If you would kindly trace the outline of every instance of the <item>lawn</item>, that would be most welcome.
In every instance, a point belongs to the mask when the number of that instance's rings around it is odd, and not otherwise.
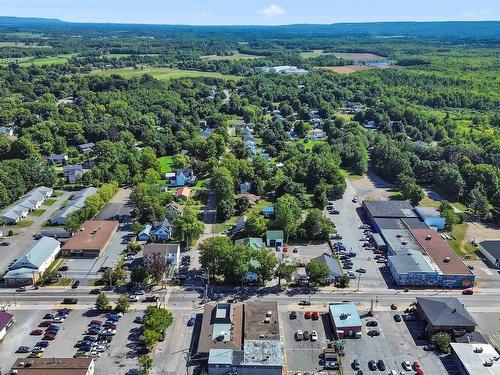
[[[31,215],[38,217],[42,215],[43,215],[44,211],[45,212],[47,211],[44,209],[37,209],[33,211],[32,210]]]
[[[211,72],[192,70],[186,70],[174,68],[158,68],[148,67],[150,68],[137,69],[127,68],[103,70],[96,70],[90,74],[94,74],[104,76],[110,76],[114,74],[120,75],[125,78],[130,78],[137,77],[148,74],[159,80],[167,80],[181,78],[197,78],[201,77],[206,78],[214,78],[237,81],[241,79],[241,76],[231,75],[227,75],[217,72]]]
[[[320,49],[314,49],[316,50],[309,51],[305,51],[300,53],[300,56],[305,59],[313,58],[318,57],[324,55],[330,55],[333,53],[325,53],[324,50]]]
[[[468,223],[464,223],[455,225],[451,233],[448,234],[453,238],[447,242],[457,255],[458,255],[462,258],[468,256],[472,259],[477,259],[474,246],[469,242],[465,240],[465,236],[467,229]]]
[[[57,64],[63,64],[67,62],[71,57],[75,56],[75,54],[64,54],[66,55],[61,55],[50,57],[37,58],[33,57],[13,58],[8,58],[0,59],[0,65],[7,65],[11,63],[17,63],[23,67],[28,67],[32,65],[37,66],[41,66]]]
[[[363,175],[361,175],[355,174],[347,170],[341,168],[340,171],[344,178],[351,180],[359,180],[363,178]]]
[[[164,156],[157,159],[160,165],[160,174],[163,175],[166,173],[171,173],[173,170],[173,156]]]
[[[48,284],[48,285],[53,286],[70,286],[72,282],[72,279],[70,278],[60,278],[57,282]]]
[[[50,198],[48,199],[46,199],[43,204],[43,205],[47,206],[51,206],[58,200]]]
[[[342,58],[347,60],[362,61],[376,61],[385,60],[386,58],[382,56],[377,55],[370,53],[333,53],[335,57]]]
[[[32,225],[34,221],[28,220],[22,220],[17,223],[17,224],[13,225],[18,228],[24,228],[28,227]]]
[[[209,61],[231,61],[243,59],[253,59],[264,58],[261,56],[236,52],[231,55],[224,56],[214,55],[207,55],[201,56],[201,59]]]

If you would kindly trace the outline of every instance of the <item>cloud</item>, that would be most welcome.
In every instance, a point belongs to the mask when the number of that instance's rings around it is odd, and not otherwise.
[[[261,10],[261,14],[266,17],[270,17],[282,15],[286,13],[286,11],[281,7],[275,4],[272,4],[267,7]]]

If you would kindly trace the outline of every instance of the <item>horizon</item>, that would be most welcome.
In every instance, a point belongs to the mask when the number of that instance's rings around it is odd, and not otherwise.
[[[147,6],[131,0],[110,0],[103,4],[98,0],[89,0],[84,3],[76,0],[43,0],[44,5],[41,9],[39,0],[24,0],[20,5],[18,0],[2,0],[2,12],[4,17],[52,19],[70,23],[96,23],[119,24],[203,26],[278,26],[304,24],[378,23],[397,22],[449,22],[494,21],[500,20],[500,3],[494,0],[479,0],[472,4],[464,0],[444,0],[437,3],[433,0],[407,1],[381,0],[374,1],[366,0],[311,0],[306,8],[297,0],[241,0],[236,8],[230,0],[216,0],[208,4],[199,0],[149,0]]]

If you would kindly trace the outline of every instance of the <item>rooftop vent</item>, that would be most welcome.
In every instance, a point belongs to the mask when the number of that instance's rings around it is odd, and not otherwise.
[[[268,324],[269,322],[270,324],[270,320],[267,316],[264,320],[264,323]]]
[[[400,234],[399,232],[396,236],[397,238],[401,238],[402,236],[401,232]]]
[[[444,260],[445,263],[447,263],[451,261],[450,257],[445,257]]]
[[[481,347],[475,347],[474,350],[475,353],[481,353],[483,352],[483,348]]]
[[[431,235],[427,235],[426,238],[426,240],[431,240],[432,238],[432,236]]]
[[[268,310],[266,314],[267,318],[268,317],[272,316],[272,311],[270,310]]]

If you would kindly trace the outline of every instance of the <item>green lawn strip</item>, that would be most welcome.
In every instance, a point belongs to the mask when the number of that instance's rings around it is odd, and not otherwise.
[[[467,257],[465,256],[470,256],[470,259],[477,259],[477,255],[475,253],[475,249],[473,245],[469,242],[465,240],[465,236],[467,229],[468,223],[463,223],[461,224],[455,225],[452,231],[449,235],[452,239],[447,242],[457,255],[458,255],[462,258]]]
[[[160,172],[162,175],[166,173],[171,173],[173,170],[173,156],[164,156],[157,159],[160,165]]]
[[[47,211],[44,209],[36,209],[30,213],[33,216],[39,217],[40,216]]]
[[[96,70],[90,74],[94,74],[104,76],[110,76],[116,74],[128,79],[128,78],[137,77],[148,74],[159,80],[167,80],[181,78],[214,78],[239,81],[243,76],[232,75],[228,75],[217,72],[213,72],[193,70],[188,70],[173,68],[161,68],[149,67],[142,69],[136,69],[126,68],[103,70]]]
[[[45,206],[51,206],[58,200],[51,198],[47,199],[46,199],[43,204]]]
[[[51,285],[49,286],[67,286],[71,285],[72,281],[72,279],[70,278],[60,278],[57,282],[49,284]]]
[[[15,224],[15,227],[20,228],[24,228],[28,227],[32,225],[34,221],[30,220],[22,220]]]
[[[346,178],[350,180],[359,180],[363,178],[363,176],[361,175],[355,174],[345,169],[340,168],[342,169],[340,169],[342,175]]]

